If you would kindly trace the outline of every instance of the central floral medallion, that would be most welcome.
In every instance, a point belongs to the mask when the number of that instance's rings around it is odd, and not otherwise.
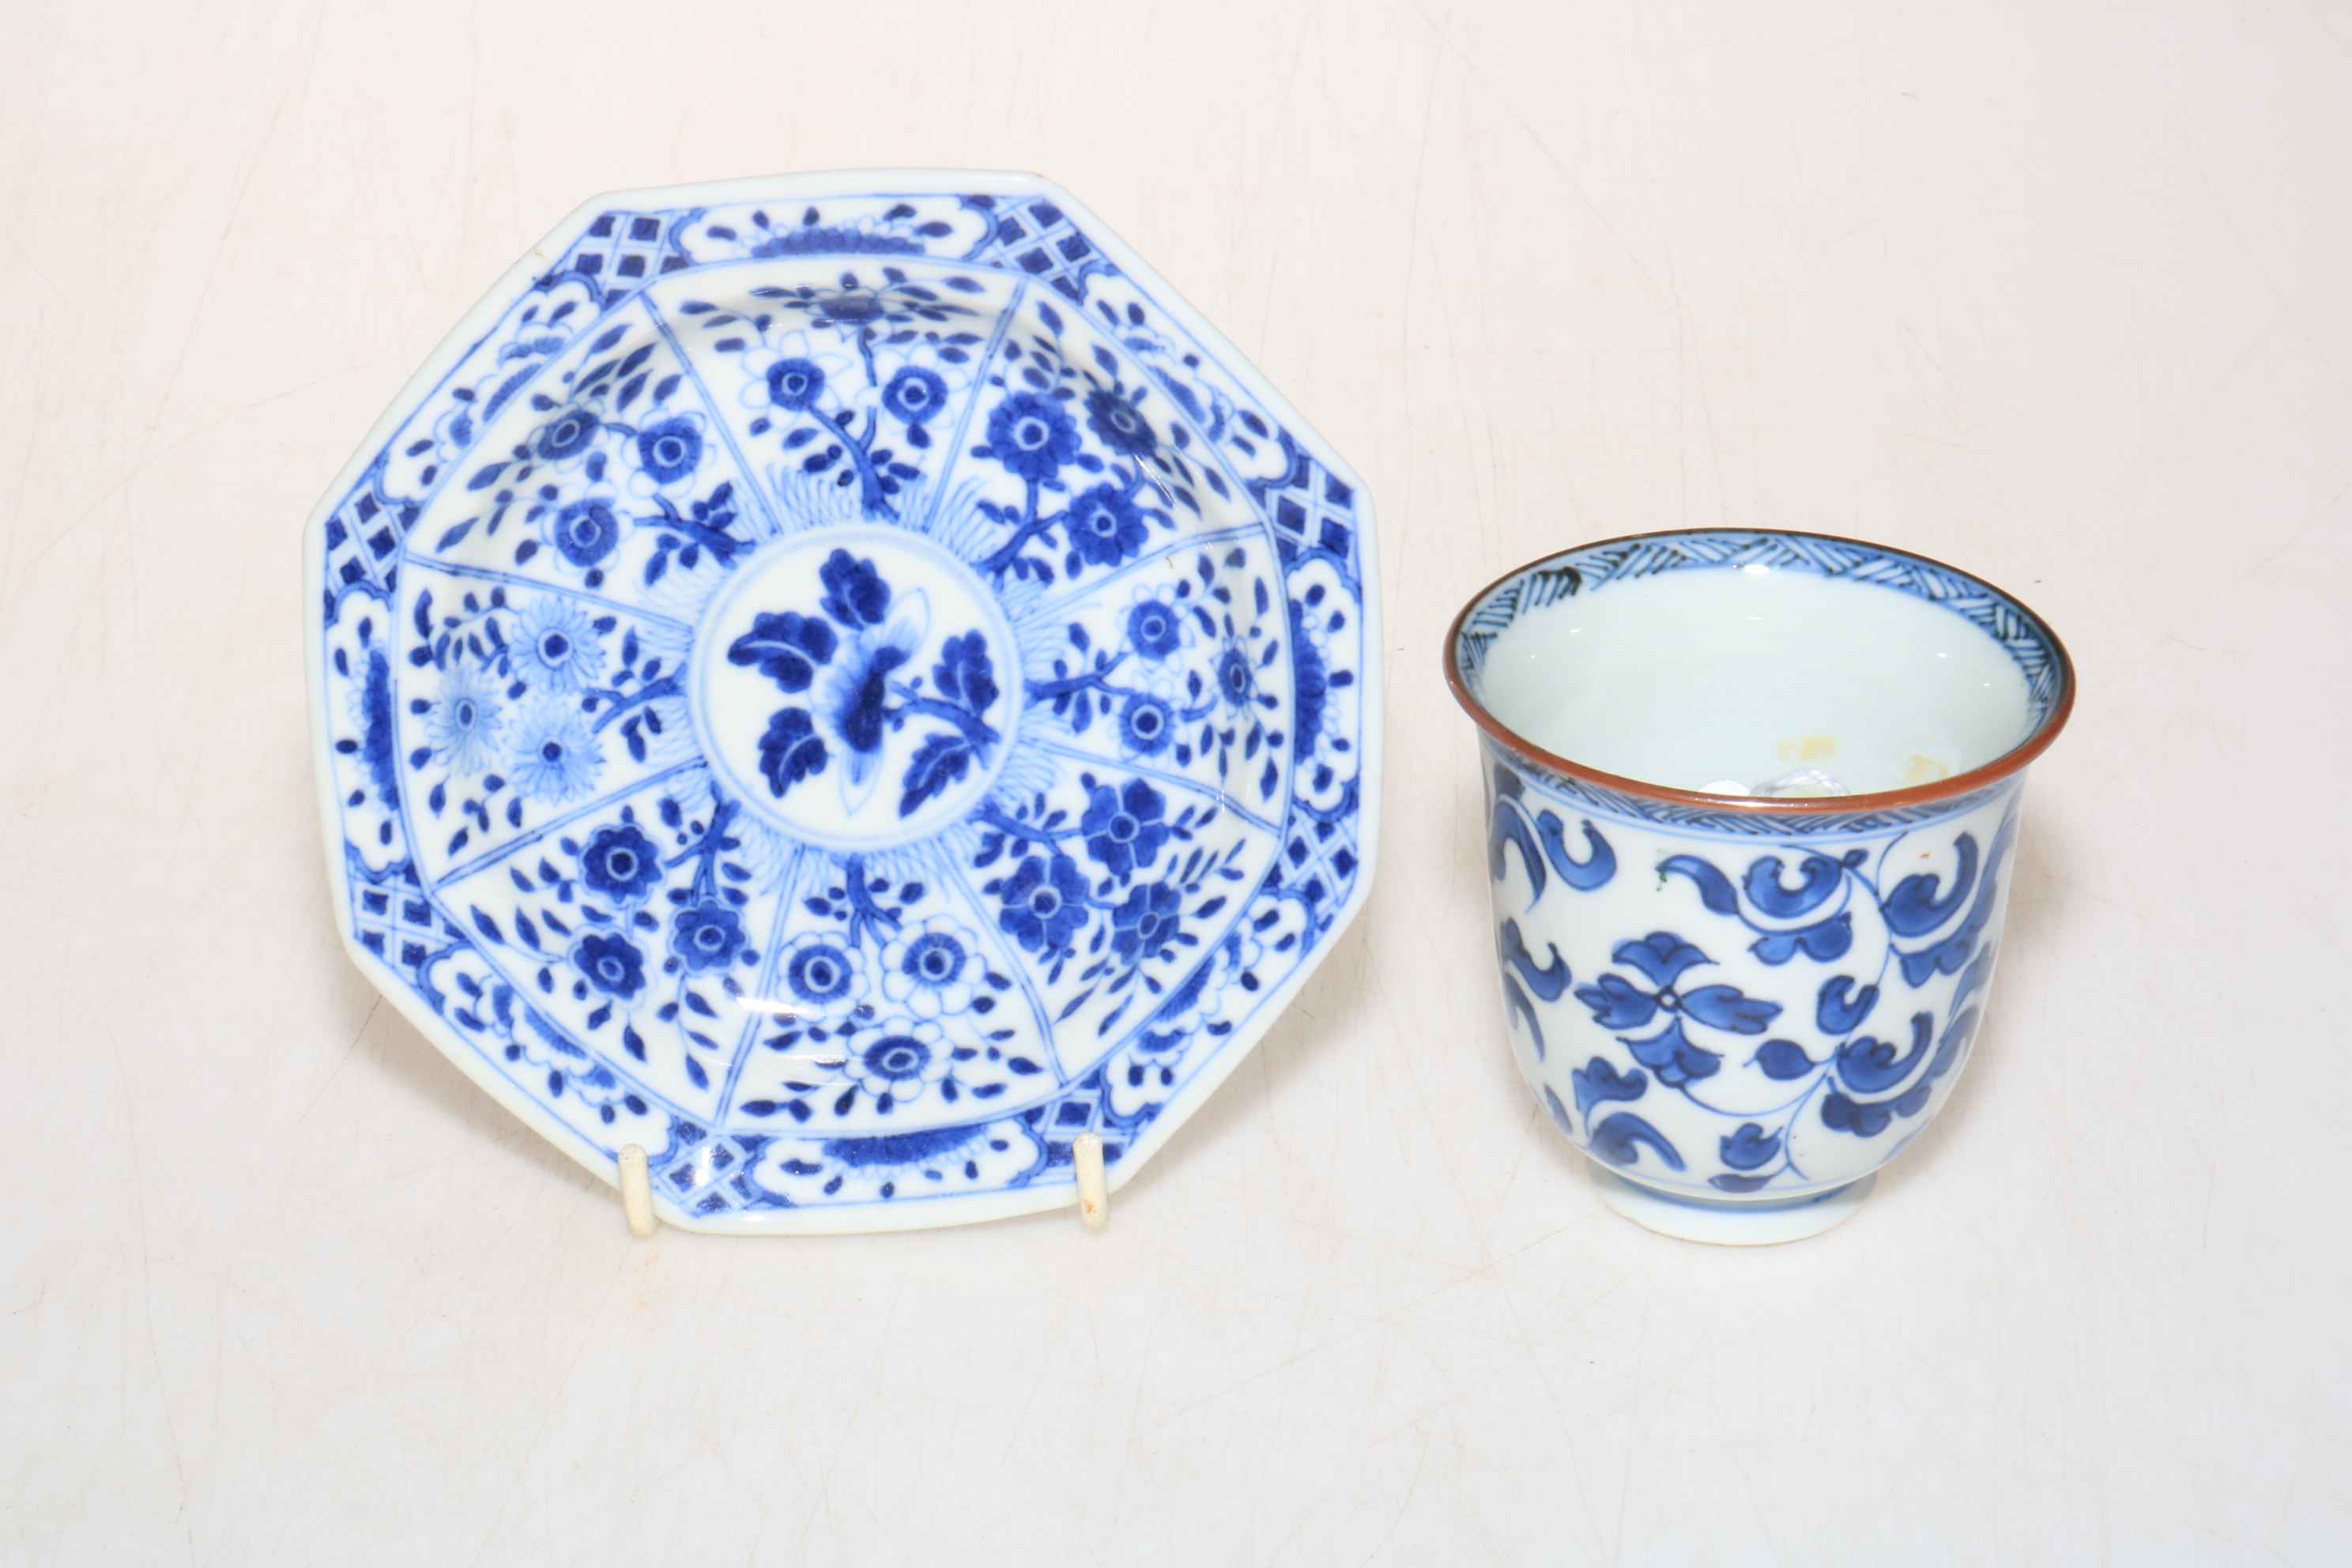
[[[754,555],[709,608],[697,640],[689,704],[704,750],[739,798],[792,838],[842,848],[877,849],[925,839],[969,814],[981,803],[1013,746],[1020,667],[1012,631],[996,600],[969,567],[923,537],[898,528],[825,528],[785,536]]]

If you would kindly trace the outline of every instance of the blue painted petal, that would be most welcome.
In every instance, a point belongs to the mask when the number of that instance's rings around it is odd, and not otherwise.
[[[1771,1162],[1780,1152],[1781,1133],[1778,1131],[1768,1133],[1757,1122],[1746,1122],[1733,1133],[1719,1140],[1719,1155],[1724,1164],[1738,1171],[1754,1171]]]
[[[1654,1071],[1660,1082],[1673,1089],[1711,1077],[1719,1069],[1721,1056],[1692,1042],[1685,1033],[1678,1019],[1671,1020],[1660,1034],[1644,1039],[1620,1038],[1639,1062]]]
[[[1782,1010],[1780,1004],[1747,996],[1736,987],[1727,985],[1708,985],[1683,994],[1683,1010],[1704,1025],[1740,1034],[1760,1035]]]
[[[1608,1163],[1621,1166],[1634,1166],[1638,1162],[1639,1147],[1646,1145],[1668,1170],[1679,1173],[1685,1168],[1684,1161],[1667,1139],[1649,1122],[1631,1111],[1618,1111],[1606,1118],[1593,1130],[1590,1145],[1592,1153]]]
[[[1667,858],[1660,864],[1661,875],[1680,875],[1687,878],[1697,887],[1704,907],[1716,913],[1734,916],[1738,910],[1738,898],[1728,879],[1708,862],[1691,856],[1678,855]]]
[[[1772,1178],[1769,1175],[1745,1175],[1727,1173],[1719,1173],[1709,1178],[1710,1184],[1720,1190],[1730,1193],[1746,1193],[1757,1190],[1766,1185]]]
[[[1604,973],[1596,984],[1577,988],[1576,997],[1591,1010],[1596,1022],[1609,1029],[1634,1028],[1646,1025],[1658,1010],[1653,995],[1640,991],[1615,973]]]
[[[1781,880],[1782,862],[1778,856],[1762,857],[1750,864],[1743,883],[1749,901],[1767,915],[1780,919],[1801,915],[1821,905],[1835,889],[1843,875],[1842,862],[1816,854],[1808,854],[1800,861],[1798,884],[1791,888]]]
[[[1605,1058],[1595,1056],[1583,1067],[1571,1072],[1571,1083],[1578,1113],[1588,1117],[1593,1105],[1602,1100],[1634,1100],[1641,1098],[1648,1086],[1648,1077],[1639,1069],[1622,1075]]]
[[[1542,1093],[1549,1116],[1556,1126],[1567,1136],[1575,1137],[1575,1129],[1566,1109],[1553,1089],[1548,1085],[1543,1087]]]
[[[1834,976],[1822,984],[1818,994],[1816,1018],[1817,1026],[1825,1035],[1841,1036],[1850,1033],[1863,1022],[1874,1005],[1878,994],[1876,984],[1864,985],[1856,992],[1853,979],[1845,976]]]
[[[1808,1076],[1818,1065],[1793,1041],[1776,1039],[1767,1042],[1759,1049],[1752,1059],[1769,1078],[1778,1080],[1792,1080]]]
[[[1702,951],[1669,931],[1654,931],[1642,941],[1622,942],[1612,951],[1612,960],[1639,969],[1655,986],[1670,986],[1680,974],[1694,965],[1711,962]]]

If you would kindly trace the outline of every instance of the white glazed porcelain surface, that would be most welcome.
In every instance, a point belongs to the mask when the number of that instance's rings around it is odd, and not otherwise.
[[[1727,778],[1755,784],[1802,767],[1832,776],[1847,794],[1891,790],[1979,767],[2021,742],[2031,727],[2026,680],[2001,647],[1965,620],[1899,590],[1759,563],[1742,569],[1641,577],[1550,603],[1516,620],[1487,652],[1480,694],[1496,717],[1542,748],[1624,777],[1696,791]]]

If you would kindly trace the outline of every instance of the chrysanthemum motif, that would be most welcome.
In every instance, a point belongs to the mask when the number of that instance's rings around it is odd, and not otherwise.
[[[455,657],[444,678],[440,693],[425,721],[425,729],[436,760],[459,777],[469,776],[485,769],[494,754],[501,721],[501,707],[485,672],[460,656]]]
[[[561,700],[545,700],[526,710],[514,731],[509,773],[513,787],[525,797],[555,803],[579,798],[591,791],[603,763],[597,742],[578,712]]]
[[[604,668],[605,656],[589,616],[582,607],[551,593],[540,597],[519,617],[514,655],[518,673],[534,689],[552,695],[572,695],[595,680]]]
[[[959,922],[946,916],[934,916],[905,929],[884,947],[880,964],[882,993],[888,1001],[921,1019],[960,1015],[970,1008],[983,967],[975,935]]]

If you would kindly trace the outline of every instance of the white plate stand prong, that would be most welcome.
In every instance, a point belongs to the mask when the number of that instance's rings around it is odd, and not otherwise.
[[[1074,1142],[1072,1149],[1079,1217],[1089,1230],[1100,1230],[1107,1225],[1108,1198],[1102,1138],[1097,1133],[1090,1131],[1080,1134]]]
[[[624,1146],[617,1157],[618,1183],[623,1209],[631,1236],[640,1240],[655,1235],[656,1222],[650,1189],[646,1152],[641,1146],[634,1143]]]

